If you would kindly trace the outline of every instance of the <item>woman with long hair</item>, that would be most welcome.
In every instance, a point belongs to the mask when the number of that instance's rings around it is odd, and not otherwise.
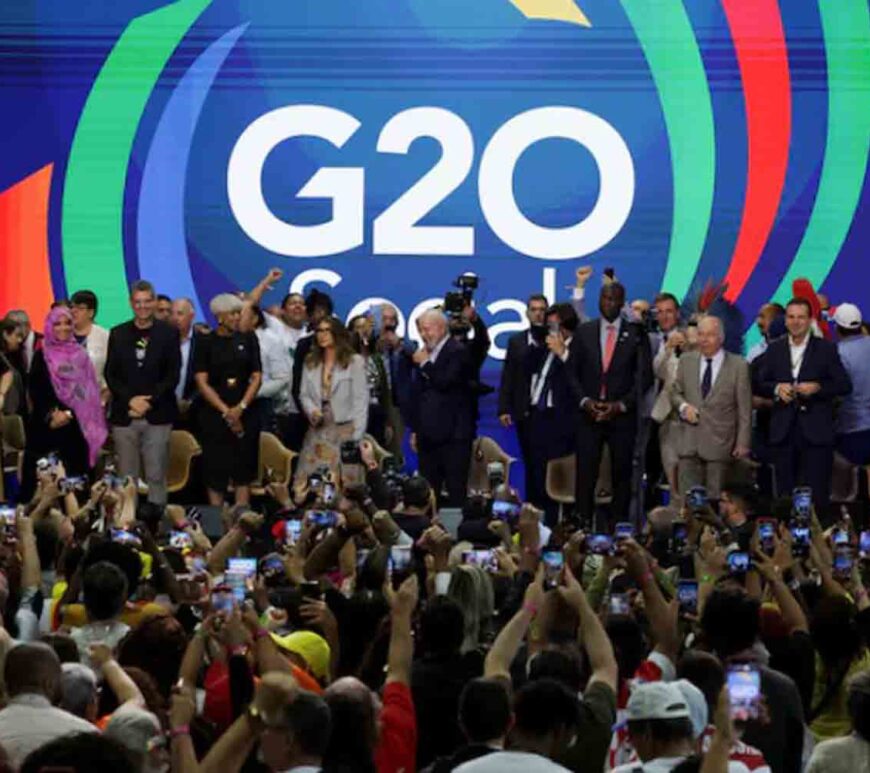
[[[16,352],[20,349],[24,339],[20,326],[16,321],[7,317],[0,321],[0,415],[24,414],[24,390],[22,376],[13,363],[7,356]]]
[[[389,409],[391,402],[391,392],[385,364],[382,355],[375,346],[373,325],[371,316],[366,314],[353,317],[348,324],[353,348],[364,360],[369,391],[369,410],[367,426],[367,433],[373,436],[381,446],[386,446],[392,438],[392,427],[388,426]]]
[[[108,429],[100,396],[100,388],[94,367],[85,349],[76,342],[73,332],[73,320],[71,311],[63,306],[51,309],[45,323],[43,348],[34,352],[29,378],[29,394],[32,406],[27,443],[29,466],[41,457],[53,452],[63,464],[68,477],[90,474],[94,467],[99,453],[108,435]]]
[[[366,429],[368,418],[369,394],[364,362],[361,356],[354,353],[346,330],[339,320],[333,317],[326,317],[315,325],[313,345],[305,361],[300,388],[300,401],[310,425],[303,444],[294,480],[294,489],[299,499],[307,495],[309,478],[312,473],[328,470],[335,481],[345,485],[361,479],[359,465],[341,465],[341,443],[348,441],[360,441]]]
[[[249,409],[260,387],[262,372],[259,344],[254,333],[241,333],[238,329],[243,302],[236,296],[224,293],[212,299],[210,309],[219,323],[214,332],[198,339],[193,364],[194,378],[203,400],[197,417],[203,451],[203,476],[211,505],[223,505],[230,480],[234,483],[236,504],[247,504],[250,499],[250,485],[257,475],[260,424],[257,412]]]

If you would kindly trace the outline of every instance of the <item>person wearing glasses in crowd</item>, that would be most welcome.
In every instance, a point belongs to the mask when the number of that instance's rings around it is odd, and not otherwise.
[[[243,303],[237,296],[225,293],[212,298],[209,308],[218,321],[216,331],[198,341],[193,364],[196,383],[203,400],[198,419],[201,444],[203,448],[203,474],[210,504],[222,506],[230,480],[234,483],[236,504],[248,503],[250,498],[250,483],[256,478],[258,457],[260,422],[256,411],[248,410],[257,395],[262,379],[260,350],[256,335],[252,332],[239,333],[239,324]]]
[[[316,471],[328,468],[336,480],[340,479],[343,485],[353,482],[358,472],[351,465],[341,466],[341,446],[344,441],[361,441],[368,422],[369,394],[365,363],[360,355],[354,353],[347,330],[336,317],[326,317],[319,320],[314,328],[314,340],[305,362],[300,385],[300,401],[310,425],[304,441],[293,484],[297,496],[304,496],[307,490],[309,476]]]
[[[108,350],[109,331],[94,322],[98,308],[98,298],[91,290],[80,290],[72,294],[71,303],[75,339],[80,345],[84,346],[93,365],[102,390],[104,401],[108,401],[109,394],[105,384],[104,373]]]

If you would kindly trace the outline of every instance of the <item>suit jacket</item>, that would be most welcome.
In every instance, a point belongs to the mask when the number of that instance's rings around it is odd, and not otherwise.
[[[302,380],[305,359],[310,352],[313,344],[314,336],[310,335],[302,338],[298,341],[294,355],[292,373],[291,394],[300,412],[304,413],[304,409],[300,397],[301,384]]]
[[[109,419],[112,425],[127,426],[131,423],[128,404],[131,398],[138,395],[151,395],[151,409],[144,417],[151,425],[172,424],[177,417],[177,404],[175,393],[180,371],[180,351],[178,330],[166,323],[155,319],[150,331],[150,337],[144,361],[140,369],[135,354],[135,342],[139,335],[132,319],[115,327],[110,331],[105,372],[105,378],[112,395]]]
[[[715,382],[706,398],[701,397],[701,377],[700,372],[702,355],[697,351],[684,354],[680,359],[677,375],[671,391],[672,405],[677,412],[683,403],[689,403],[700,411],[699,423],[695,426],[683,421],[680,426],[679,453],[682,457],[697,456],[706,461],[725,461],[730,459],[735,446],[749,448],[751,443],[752,392],[748,364],[741,356],[726,352]]]
[[[415,367],[412,385],[411,412],[411,428],[417,435],[419,441],[436,444],[460,440],[471,440],[474,434],[474,400],[470,387],[474,377],[473,365],[467,347],[453,338],[448,338],[434,363],[428,362],[421,367]]]
[[[527,357],[531,348],[528,342],[528,331],[520,331],[509,338],[506,355],[502,368],[498,400],[498,416],[509,414],[515,423],[524,419],[528,413],[530,401],[530,370],[527,366]]]
[[[602,359],[599,318],[579,325],[572,341],[569,361],[571,365],[569,372],[575,399],[578,405],[586,398],[598,400],[603,379],[606,389],[606,400],[623,402],[627,409],[627,413],[615,417],[610,423],[634,421],[633,415],[637,407],[638,392],[642,397],[652,383],[651,357],[649,339],[642,327],[620,320],[616,343],[610,367],[602,380]]]
[[[680,359],[674,351],[668,351],[667,346],[662,343],[653,359],[653,368],[654,378],[661,383],[652,408],[651,418],[660,424],[671,418],[676,418],[671,403],[671,390],[677,375]]]
[[[785,443],[792,428],[795,424],[800,430],[803,441],[815,445],[832,445],[834,441],[834,398],[849,394],[852,388],[851,381],[842,363],[836,346],[830,342],[810,334],[798,377],[797,382],[818,382],[821,388],[817,394],[786,404],[776,399],[771,410],[770,421],[769,442],[775,445]],[[785,336],[770,343],[759,365],[757,392],[759,396],[773,398],[777,383],[793,383],[789,336]]]
[[[353,422],[354,439],[361,440],[365,432],[368,419],[369,393],[365,363],[361,355],[354,355],[348,367],[344,368],[336,364],[333,370],[329,400],[334,420],[339,424]],[[310,417],[315,409],[322,411],[324,396],[322,390],[322,376],[323,368],[322,364],[315,367],[304,366],[301,380],[300,399],[305,414]]]

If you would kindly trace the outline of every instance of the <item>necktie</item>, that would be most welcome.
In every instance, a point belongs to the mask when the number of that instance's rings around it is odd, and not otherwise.
[[[702,379],[701,388],[702,399],[706,399],[712,387],[712,365],[713,361],[712,358],[705,358],[706,364]]]
[[[602,369],[605,374],[608,371],[613,355],[615,347],[617,330],[615,325],[608,325],[605,343],[605,347],[603,355],[603,367]]]

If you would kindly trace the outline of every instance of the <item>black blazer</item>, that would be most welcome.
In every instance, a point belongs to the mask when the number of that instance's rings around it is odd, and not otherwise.
[[[653,379],[649,338],[641,326],[628,323],[624,320],[619,320],[617,339],[610,366],[604,378],[606,389],[606,401],[623,402],[629,413],[616,416],[612,422],[629,421],[636,408],[638,394],[643,395],[652,384]],[[568,370],[572,388],[577,406],[585,398],[598,400],[602,381],[602,356],[600,338],[600,319],[595,319],[578,326],[571,344]]]
[[[314,335],[310,335],[299,339],[295,350],[292,373],[291,394],[297,406],[299,413],[304,415],[304,411],[300,399],[300,393],[304,362],[313,347]]]
[[[470,385],[474,378],[473,366],[467,347],[453,338],[448,338],[434,363],[428,362],[421,367],[416,367],[412,383],[411,416],[411,426],[421,442],[442,443],[451,441],[471,439],[474,434],[474,399]]]
[[[144,417],[150,425],[171,424],[177,419],[177,404],[174,392],[180,376],[180,347],[178,331],[167,323],[155,320],[151,329],[147,351],[142,367],[138,366],[135,354],[135,343],[139,334],[132,320],[114,327],[110,332],[105,373],[105,378],[112,395],[109,419],[113,425],[128,426],[131,422],[128,405],[131,398],[138,395],[150,395],[152,408]]]
[[[530,401],[530,378],[531,372],[527,365],[527,358],[531,348],[528,342],[528,331],[522,331],[510,337],[502,369],[498,400],[498,416],[509,414],[515,422],[523,420],[528,412]]]
[[[810,334],[797,382],[819,382],[821,389],[815,395],[785,404],[776,399],[770,413],[769,443],[780,444],[786,440],[793,425],[797,422],[803,441],[815,445],[832,445],[834,441],[834,398],[848,395],[852,389],[850,378],[842,363],[836,345]],[[793,383],[789,338],[787,335],[770,343],[760,362],[756,385],[757,395],[773,399],[777,383]]]

